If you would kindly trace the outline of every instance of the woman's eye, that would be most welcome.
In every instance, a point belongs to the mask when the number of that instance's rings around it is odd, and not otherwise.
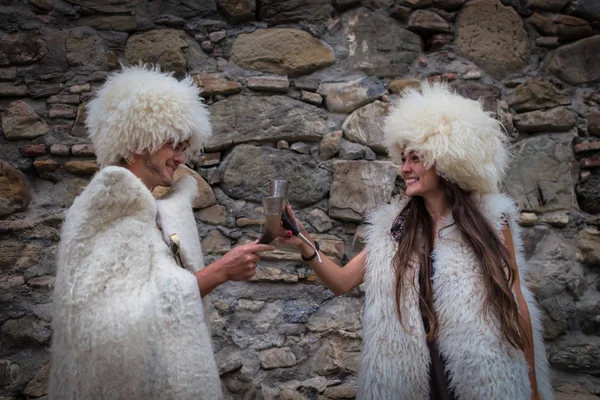
[[[413,162],[417,162],[419,161],[419,157],[417,156],[413,156],[412,159]]]

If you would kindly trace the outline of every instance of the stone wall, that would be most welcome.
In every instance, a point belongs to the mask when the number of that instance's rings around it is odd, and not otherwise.
[[[600,3],[592,0],[341,0],[0,0],[0,339],[0,399],[44,398],[49,368],[50,302],[60,228],[67,208],[97,169],[84,126],[84,106],[111,71],[119,68],[119,63],[157,62],[177,75],[192,74],[210,107],[215,134],[204,156],[187,164],[203,178],[196,216],[208,262],[231,247],[259,236],[260,203],[271,179],[283,176],[292,182],[290,201],[329,255],[344,263],[361,249],[364,214],[401,193],[400,180],[382,145],[381,119],[397,94],[420,79],[445,80],[467,97],[482,99],[486,109],[498,116],[514,140],[514,156],[505,189],[521,203],[521,218],[532,275],[530,282],[544,311],[544,333],[555,386],[563,392],[562,398],[585,398],[585,393],[600,394],[600,281],[600,168],[600,34]],[[358,290],[336,299],[290,249],[282,248],[266,256],[251,282],[225,284],[212,294],[214,346],[227,399],[354,399],[361,338],[360,319],[363,294]]]

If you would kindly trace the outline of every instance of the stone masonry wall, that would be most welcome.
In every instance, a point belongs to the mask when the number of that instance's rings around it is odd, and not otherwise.
[[[179,172],[196,174],[202,195],[196,205],[198,227],[208,263],[233,246],[257,238],[260,228],[260,201],[273,177],[285,177],[292,183],[290,199],[302,219],[332,258],[345,263],[362,247],[363,219],[368,211],[402,193],[401,182],[382,145],[381,123],[390,103],[404,88],[418,86],[419,79],[445,80],[465,96],[482,99],[486,109],[500,118],[513,140],[514,157],[505,189],[519,201],[532,286],[544,312],[544,333],[555,386],[561,399],[591,399],[600,394],[600,96],[600,3],[595,0],[149,0],[0,0],[0,400],[45,398],[49,367],[50,315],[58,238],[65,211],[97,170],[93,149],[86,135],[84,106],[109,73],[120,68],[120,63],[157,62],[177,75],[192,74],[209,105],[215,134],[204,154]],[[212,294],[214,347],[227,399],[354,399],[361,340],[361,290],[335,298],[288,247],[267,255],[250,282],[224,284]]]

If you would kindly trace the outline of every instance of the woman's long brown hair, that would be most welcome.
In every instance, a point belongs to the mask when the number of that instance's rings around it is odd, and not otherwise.
[[[452,182],[441,179],[449,209],[452,213],[454,223],[478,260],[483,276],[486,298],[482,312],[486,317],[495,316],[500,324],[500,328],[506,339],[515,348],[524,349],[526,338],[519,320],[518,307],[511,289],[516,279],[508,251],[495,231],[480,211],[470,195]],[[402,211],[405,216],[404,227],[393,262],[396,278],[396,310],[402,323],[402,293],[405,279],[415,275],[406,272],[413,267],[411,261],[418,261],[420,267],[419,276],[421,312],[429,319],[428,340],[437,337],[438,325],[433,305],[433,294],[431,280],[433,263],[431,255],[434,248],[434,228],[432,219],[426,208],[424,198],[415,196],[410,199]]]

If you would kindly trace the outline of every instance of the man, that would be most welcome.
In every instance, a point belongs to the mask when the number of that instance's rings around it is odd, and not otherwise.
[[[219,285],[230,280],[245,280],[254,275],[260,252],[272,250],[271,246],[254,243],[236,247],[216,262],[203,268],[203,259],[191,204],[198,191],[194,178],[187,177],[174,182],[174,172],[185,160],[184,152],[199,150],[211,134],[208,112],[199,97],[199,90],[189,78],[179,81],[155,68],[131,67],[109,78],[88,106],[86,123],[101,169],[68,211],[61,234],[54,300],[52,360],[49,394],[50,399],[222,399],[221,386],[212,348],[206,313],[201,298]],[[159,186],[173,186],[165,199],[155,201],[150,191]]]

